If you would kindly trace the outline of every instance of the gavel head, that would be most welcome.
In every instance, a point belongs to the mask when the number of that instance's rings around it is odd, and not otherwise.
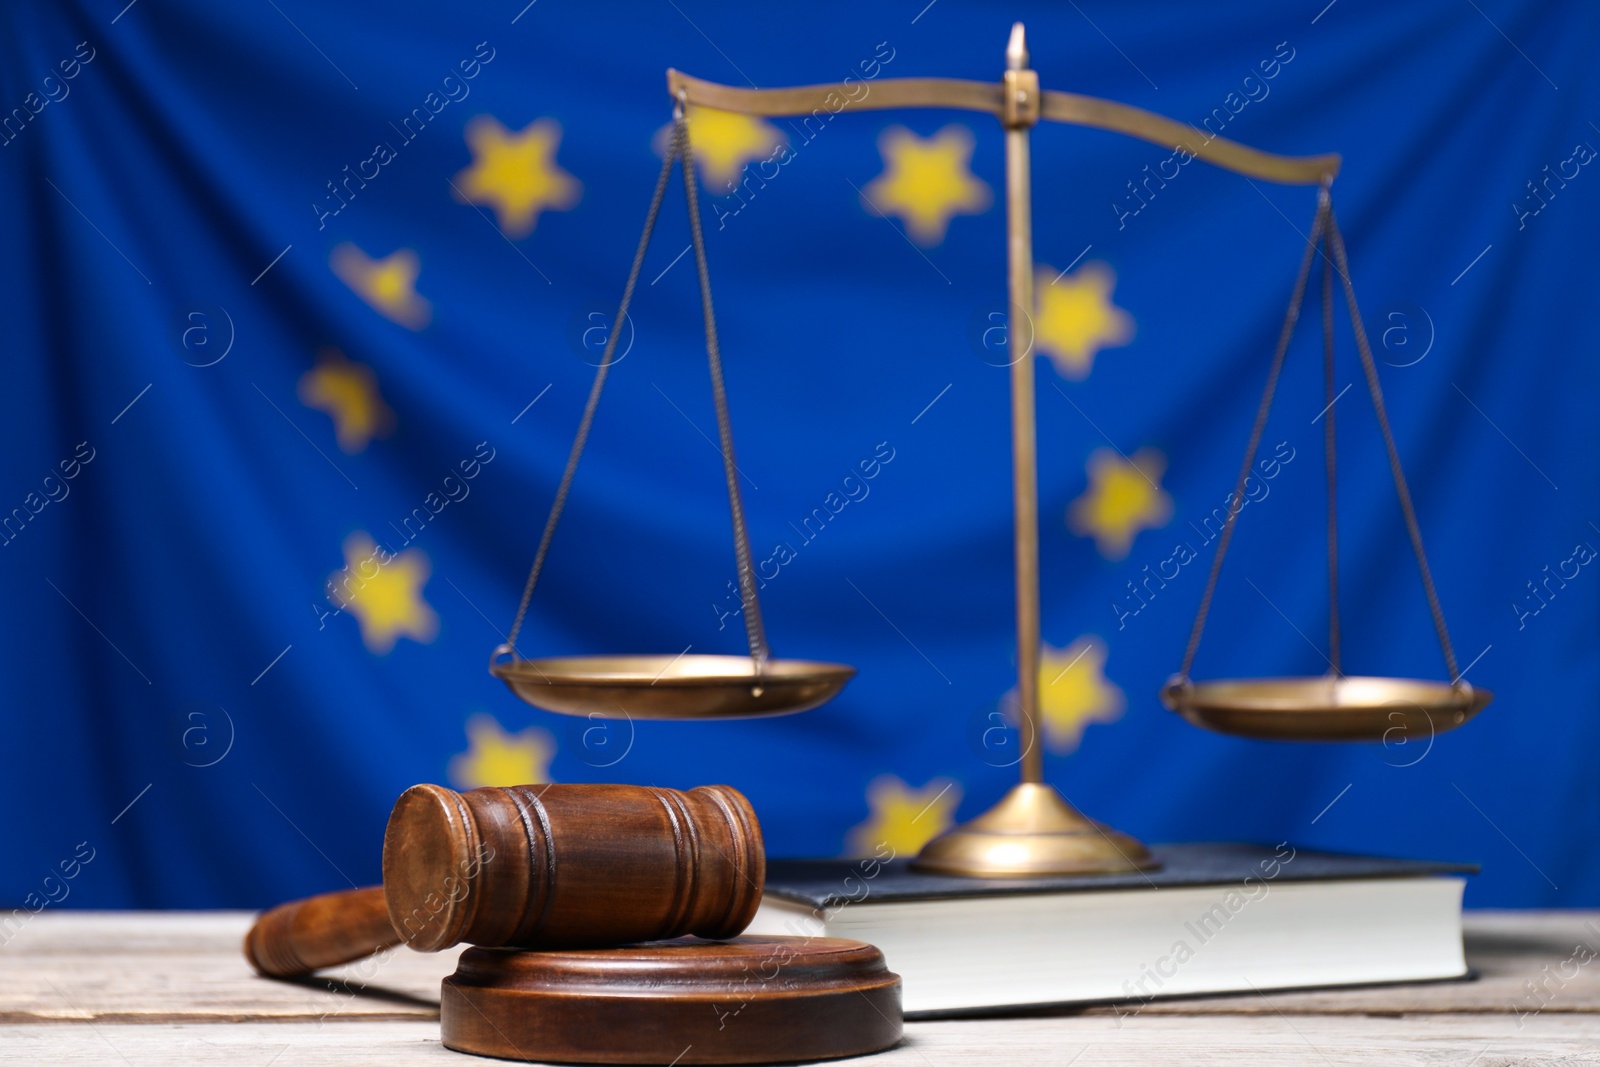
[[[728,786],[705,786],[686,791],[626,785],[551,784],[476,789],[459,793],[438,785],[415,785],[399,798],[388,821],[383,852],[384,891],[393,927],[414,950],[434,951],[461,943],[528,948],[600,947],[693,934],[710,939],[733,938],[749,924],[760,901],[766,868],[760,827],[746,797]]]

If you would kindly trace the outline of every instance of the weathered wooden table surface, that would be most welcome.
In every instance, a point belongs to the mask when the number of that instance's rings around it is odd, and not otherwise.
[[[266,980],[252,975],[238,949],[251,916],[240,913],[46,913],[27,923],[0,949],[0,1063],[120,1065],[223,1064],[233,1067],[351,1064],[475,1063],[440,1046],[437,1018],[439,980],[453,969],[456,951],[427,956],[402,950],[300,984]],[[1457,1064],[1490,1067],[1511,1064],[1600,1064],[1600,912],[1480,912],[1468,914],[1466,947],[1476,981],[1310,993],[1254,994],[1151,1003],[1134,1015],[1105,1006],[1002,1018],[908,1023],[904,1043],[883,1055],[844,1062],[941,1067],[948,1064],[1049,1065],[1147,1064]]]

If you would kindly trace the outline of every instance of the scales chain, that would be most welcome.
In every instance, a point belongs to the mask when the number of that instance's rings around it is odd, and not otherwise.
[[[1332,274],[1339,274],[1362,367],[1384,443],[1401,510],[1418,565],[1430,613],[1452,686],[1459,686],[1462,679],[1423,546],[1420,527],[1395,444],[1370,347],[1349,274],[1347,256],[1326,185],[1320,192],[1317,214],[1304,253],[1228,511],[1177,679],[1186,684],[1210,609],[1218,579],[1242,505],[1245,484],[1265,428],[1286,354],[1299,316],[1314,255],[1320,253],[1324,261],[1322,292],[1324,358],[1325,427],[1324,431],[1328,502],[1328,569],[1330,592],[1330,654],[1326,657],[1333,677],[1341,677],[1341,642],[1338,604],[1337,491],[1337,457],[1333,410],[1333,357]]]
[[[615,348],[634,293],[674,164],[681,161],[705,325],[708,362],[730,503],[743,614],[751,657],[759,675],[769,658],[738,482],[739,474],[734,457],[731,421],[726,397],[703,234],[697,200],[697,187],[684,105],[680,102],[674,113],[673,135],[661,168],[618,309],[558,488],[504,648],[517,658],[516,642],[571,488],[613,359]]]
[[[730,418],[726,397],[707,261],[698,203],[696,179],[684,102],[680,99],[676,117],[676,136],[680,143],[689,218],[703,308],[708,359],[732,519],[742,612],[751,655],[759,675],[769,656],[757,593],[757,588],[743,512]]]
[[[1330,211],[1329,227],[1331,243],[1352,323],[1356,343],[1384,442],[1393,479],[1404,519],[1417,561],[1428,604],[1452,685],[1460,683],[1461,677],[1423,545],[1420,528],[1395,444],[1369,343],[1357,305],[1341,232]]]
[[[679,153],[679,134],[676,129],[656,183],[644,225],[616,316],[608,335],[605,348],[590,391],[571,450],[538,546],[505,647],[516,657],[516,642],[563,509],[596,412],[601,393],[611,366],[616,345],[658,216],[673,165]]]
[[[1329,661],[1333,674],[1341,675],[1341,632],[1339,612],[1339,590],[1337,518],[1337,466],[1334,404],[1337,398],[1335,394],[1334,339],[1332,265],[1325,252],[1322,256],[1322,316],[1324,355],[1324,407],[1322,415],[1325,420],[1324,437],[1327,499],[1327,540],[1329,595]]]
[[[1298,317],[1317,245],[1331,212],[1331,197],[1325,186],[1320,190],[1318,208],[1294,285],[1271,366],[1235,485],[1210,571],[1179,673],[1179,678],[1188,679],[1207,618],[1220,573],[1244,499],[1245,485],[1269,415],[1279,377]]]

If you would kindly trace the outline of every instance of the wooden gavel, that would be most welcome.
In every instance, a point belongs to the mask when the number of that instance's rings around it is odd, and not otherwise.
[[[285,978],[360,959],[400,943],[422,951],[436,951],[465,942],[483,946],[555,949],[620,945],[692,934],[717,940],[735,937],[749,924],[760,901],[766,866],[760,827],[746,797],[728,786],[702,786],[685,792],[646,786],[555,784],[482,788],[460,793],[438,785],[415,785],[399,798],[388,821],[383,848],[383,886],[319,895],[278,906],[260,916],[247,935],[243,951],[261,974]]]

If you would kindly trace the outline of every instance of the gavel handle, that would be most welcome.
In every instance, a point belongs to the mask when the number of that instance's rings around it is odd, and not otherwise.
[[[244,940],[244,955],[259,973],[273,977],[292,977],[365,958],[403,941],[390,922],[382,886],[319,895],[277,906],[258,917]]]

